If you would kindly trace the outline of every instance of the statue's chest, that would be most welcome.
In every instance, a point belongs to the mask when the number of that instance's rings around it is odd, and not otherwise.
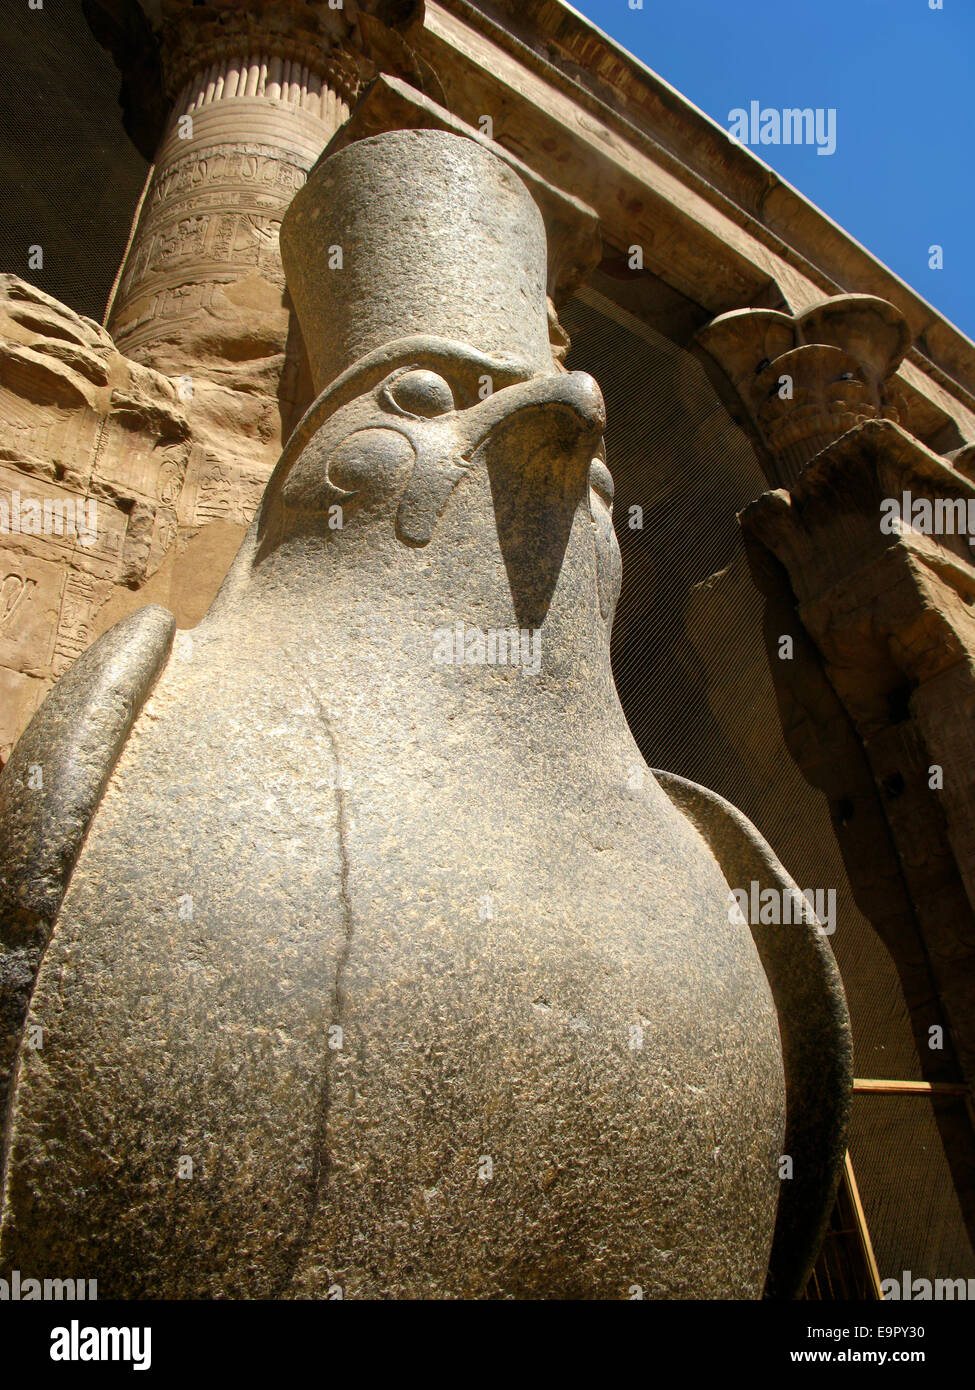
[[[21,1191],[35,1185],[41,1206],[64,1214],[61,1254],[98,1266],[107,1290],[323,1294],[323,1279],[368,1292],[529,1292],[566,1281],[566,1263],[522,1264],[538,1202],[554,1222],[554,1248],[580,1241],[589,1279],[605,1280],[597,1250],[621,1239],[656,1280],[666,1274],[668,1248],[692,1278],[677,1211],[705,1212],[744,1182],[771,1232],[773,1168],[782,1123],[781,1068],[772,1002],[748,932],[727,922],[727,890],[716,866],[676,812],[658,821],[637,801],[595,784],[586,800],[540,778],[502,757],[494,781],[452,758],[410,770],[395,758],[257,786],[229,761],[200,778],[180,768],[164,825],[146,821],[137,789],[159,755],[147,746],[121,768],[77,868],[36,989],[33,1017],[44,1028],[45,1053],[25,1056],[11,1170]],[[122,1263],[106,1233],[130,1228],[141,1244],[138,1267]],[[206,1257],[232,1231],[237,1254],[216,1270]],[[648,1227],[644,1204],[654,1187],[664,1194]],[[26,1235],[16,1201],[10,1217],[15,1243]],[[664,1136],[681,1133],[677,1168]],[[560,1184],[569,1170],[589,1174],[582,1183]],[[715,1291],[730,1286],[718,1258]]]

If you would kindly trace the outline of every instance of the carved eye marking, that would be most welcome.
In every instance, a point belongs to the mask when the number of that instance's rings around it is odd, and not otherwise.
[[[384,389],[383,396],[399,413],[428,418],[454,411],[455,405],[453,394],[447,381],[435,372],[420,368],[412,368],[396,378]]]
[[[590,486],[607,508],[612,511],[615,489],[612,477],[608,468],[601,458],[594,458],[590,463],[589,482]]]
[[[327,466],[327,480],[334,487],[348,494],[364,491],[372,495],[384,495],[394,490],[404,482],[415,459],[414,451],[408,440],[396,430],[368,428],[355,432],[338,445],[329,458]]]

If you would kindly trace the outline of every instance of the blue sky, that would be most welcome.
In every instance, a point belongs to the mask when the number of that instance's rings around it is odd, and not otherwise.
[[[838,223],[970,337],[975,338],[975,14],[975,0],[943,0],[943,11],[929,9],[929,0],[642,0],[643,10],[629,8],[630,0],[571,0],[575,8],[727,129],[729,112],[757,100],[764,108],[836,108],[835,154],[820,157],[813,146],[757,145],[754,152]],[[944,268],[930,270],[928,248],[935,244],[943,246]]]

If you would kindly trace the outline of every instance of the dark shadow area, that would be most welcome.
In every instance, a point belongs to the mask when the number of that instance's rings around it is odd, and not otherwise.
[[[5,195],[0,205],[0,270],[16,274],[75,310],[101,323],[149,167],[125,134],[118,98],[121,77],[108,54],[96,42],[82,12],[81,0],[63,0],[31,11],[25,2],[4,5],[3,34],[7,80],[0,88],[0,179]],[[43,266],[30,265],[31,246],[42,248]]]

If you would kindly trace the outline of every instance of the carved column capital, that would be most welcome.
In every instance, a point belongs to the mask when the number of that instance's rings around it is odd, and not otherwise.
[[[720,315],[698,332],[695,343],[717,363],[738,393],[759,443],[771,487],[790,486],[813,456],[864,420],[884,418],[903,422],[905,414],[893,377],[910,344],[910,331],[900,312],[885,300],[869,295],[843,294],[828,299],[796,315],[775,310],[747,308]]]
[[[226,71],[232,60],[251,57],[286,60],[322,78],[347,106],[379,70],[397,71],[425,90],[440,91],[435,78],[414,55],[405,34],[423,15],[423,0],[255,0],[245,5],[236,0],[209,0],[203,5],[190,0],[84,0],[84,11],[94,35],[113,56],[122,76],[121,103],[127,131],[145,158],[153,162],[172,107],[182,98],[186,85],[209,70]]]

